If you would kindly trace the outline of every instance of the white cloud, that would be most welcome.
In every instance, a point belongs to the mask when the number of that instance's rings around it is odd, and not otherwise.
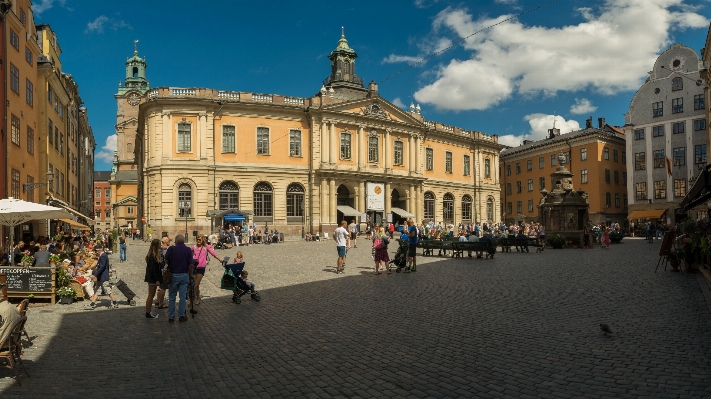
[[[495,0],[496,3],[510,5],[516,5],[518,4],[518,0]]]
[[[581,23],[557,28],[524,25],[516,18],[462,41],[463,48],[471,52],[471,58],[464,60],[453,59],[435,71],[435,81],[416,92],[415,97],[419,102],[432,104],[441,109],[458,110],[487,109],[517,94],[524,95],[553,95],[559,91],[579,91],[589,89],[605,94],[636,90],[640,86],[661,50],[671,43],[671,31],[675,29],[706,28],[709,20],[683,4],[683,0],[606,0],[598,9],[582,8],[577,10],[585,20]],[[509,18],[509,14],[493,18],[483,17],[476,20],[467,10],[448,8],[438,14],[433,23],[433,30],[436,36],[443,30],[455,32],[459,37],[466,37],[479,30]],[[385,60],[411,62],[408,56],[392,55]]]
[[[585,98],[579,99],[575,98],[575,104],[571,105],[570,109],[570,113],[578,115],[593,112],[599,107],[593,106],[591,102]]]
[[[397,97],[393,99],[391,103],[399,108],[404,110],[408,109],[408,106],[404,104],[400,98],[398,97]]]
[[[108,163],[113,163],[114,152],[117,148],[117,136],[118,135],[114,134],[107,137],[106,141],[104,146],[102,146],[101,150],[95,154],[95,158],[104,161]]]
[[[38,4],[33,4],[32,7],[32,11],[36,14],[38,15],[45,11],[51,9],[54,5],[54,1],[56,0],[42,0],[37,3]],[[59,5],[63,7],[65,6],[65,4],[66,0],[58,0]]]
[[[416,8],[427,8],[437,3],[440,0],[414,0],[414,4]]]
[[[559,128],[562,134],[581,129],[579,123],[574,120],[566,120],[562,116],[538,113],[534,114],[525,115],[524,120],[529,121],[530,129],[529,133],[522,135],[506,135],[500,136],[498,142],[501,144],[514,147],[521,145],[523,140],[530,140],[537,141],[548,137],[548,129],[552,129],[555,121],[555,128]]]
[[[132,29],[131,25],[127,23],[123,20],[118,20],[110,18],[104,15],[100,15],[102,16],[97,17],[94,21],[88,22],[84,33],[104,33],[104,28],[107,24],[113,30],[117,30],[120,28],[125,28]]]

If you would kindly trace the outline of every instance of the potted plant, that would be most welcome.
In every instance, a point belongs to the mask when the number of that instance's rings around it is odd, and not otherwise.
[[[50,256],[49,259],[50,266],[58,264],[61,260],[61,258],[58,254],[54,254]]]
[[[684,251],[683,249],[679,249],[675,250],[671,250],[667,256],[667,258],[674,271],[678,271],[681,259],[685,256]]]
[[[29,251],[26,251],[22,252],[22,257],[21,262],[23,266],[30,266],[32,263],[34,258],[33,257]]]
[[[547,240],[549,245],[553,248],[556,249],[560,249],[564,247],[566,242],[564,237],[559,234],[556,234]]]
[[[625,235],[621,232],[617,230],[612,230],[611,232],[610,230],[609,236],[611,243],[620,243],[624,236]]]
[[[67,287],[63,287],[56,291],[56,295],[60,298],[60,303],[65,304],[72,304],[77,295],[75,290],[71,287],[69,286],[65,286]]]

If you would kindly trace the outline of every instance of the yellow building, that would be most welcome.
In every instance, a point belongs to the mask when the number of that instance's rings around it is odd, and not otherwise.
[[[379,96],[377,85],[373,81],[365,88],[361,77],[355,74],[356,54],[342,35],[336,49],[330,54],[331,72],[320,91],[310,98],[195,88],[155,88],[132,100],[139,104],[136,141],[124,132],[117,131],[119,147],[116,163],[119,167],[130,160],[120,155],[136,151],[136,169],[142,171],[138,176],[139,217],[145,217],[154,230],[174,234],[187,231],[207,232],[216,225],[246,218],[260,229],[274,229],[294,235],[302,231],[331,232],[338,222],[366,215],[376,221],[385,220],[401,221],[406,217],[446,222],[498,221],[499,209],[498,154],[502,147],[494,136],[426,120],[413,104],[409,112],[401,110]],[[232,209],[231,215],[219,214]]]

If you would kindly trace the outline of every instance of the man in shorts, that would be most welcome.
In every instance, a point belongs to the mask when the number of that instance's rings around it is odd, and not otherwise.
[[[355,220],[352,220],[351,224],[349,225],[350,239],[352,242],[354,248],[357,248],[357,226],[355,222]]]
[[[418,240],[418,230],[414,223],[413,219],[411,217],[408,221],[408,226],[407,230],[409,239],[409,247],[408,252],[409,266],[405,270],[406,273],[412,272],[416,272],[416,251]]]
[[[337,267],[336,274],[343,274],[343,264],[345,263],[347,251],[350,247],[350,238],[347,229],[347,223],[344,219],[339,226],[334,232],[333,237],[336,242],[337,251],[338,253]]]
[[[113,308],[118,308],[118,305],[109,283],[109,259],[102,246],[97,246],[95,250],[98,257],[98,262],[96,267],[92,274],[91,278],[94,283],[94,288],[95,294],[91,297],[89,306],[93,309],[96,308],[96,303],[98,299],[98,293],[103,289],[104,294],[108,294],[111,300]]]

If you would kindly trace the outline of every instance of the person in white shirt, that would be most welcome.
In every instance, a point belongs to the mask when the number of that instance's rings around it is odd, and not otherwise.
[[[248,230],[248,245],[250,245],[254,244],[254,229],[251,225]]]
[[[338,254],[337,267],[336,274],[343,274],[343,264],[345,263],[347,251],[350,247],[350,238],[347,229],[347,223],[344,219],[339,226],[334,232],[333,237],[336,242],[337,250]]]
[[[352,220],[351,224],[348,226],[350,234],[350,238],[352,242],[354,248],[357,248],[357,224],[356,226],[355,220]]]

